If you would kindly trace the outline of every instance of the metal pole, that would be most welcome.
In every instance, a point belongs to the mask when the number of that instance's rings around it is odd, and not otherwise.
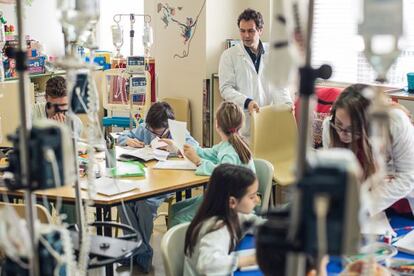
[[[131,25],[130,34],[130,56],[133,56],[133,46],[134,34],[134,30],[135,16],[134,14],[130,14],[130,27]]]
[[[309,111],[309,101],[310,97],[309,94],[300,94],[300,112],[299,139],[299,143],[297,161],[297,177],[298,179],[302,178],[306,169],[306,158],[308,142],[308,131],[309,117],[308,119]],[[314,5],[314,0],[309,0],[308,15],[308,19],[306,37],[305,67],[311,67],[312,47],[312,37]]]
[[[19,44],[16,59],[16,68],[18,73],[19,83],[19,103],[21,122],[21,126],[19,134],[19,141],[21,176],[22,185],[28,189],[25,193],[26,207],[26,218],[31,240],[32,258],[29,258],[30,270],[30,275],[39,276],[39,266],[37,250],[37,243],[35,229],[35,221],[37,216],[35,208],[35,200],[31,191],[29,166],[30,158],[28,148],[29,135],[31,127],[30,112],[26,112],[30,109],[28,99],[26,96],[26,88],[28,84],[28,75],[26,69],[26,43],[24,35],[23,18],[23,9],[22,0],[17,0],[16,4],[18,39]]]

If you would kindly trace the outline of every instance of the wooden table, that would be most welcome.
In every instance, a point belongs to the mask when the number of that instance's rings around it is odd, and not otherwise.
[[[93,198],[96,211],[97,221],[112,221],[111,208],[122,204],[122,202],[129,202],[166,194],[178,192],[178,196],[177,201],[181,200],[181,192],[186,190],[186,197],[191,196],[191,192],[187,192],[193,188],[206,185],[209,179],[209,176],[196,176],[194,171],[180,170],[167,170],[151,169],[157,163],[154,161],[146,163],[146,173],[145,177],[121,178],[123,179],[136,180],[137,184],[137,189],[116,195],[110,196],[106,196],[98,194]],[[39,191],[35,192],[36,197],[41,199],[44,195],[50,200],[56,200],[59,196],[66,203],[70,203],[74,204],[75,200],[75,189],[71,186],[63,186],[65,187]],[[6,194],[10,197],[23,198],[24,195],[22,191],[10,191],[4,187],[0,187],[0,194]],[[87,191],[81,190],[82,198],[87,199]]]
[[[409,93],[404,90],[400,89],[395,90],[397,91],[390,91],[386,93],[392,100],[398,102],[398,100],[403,100],[414,101],[414,93]]]

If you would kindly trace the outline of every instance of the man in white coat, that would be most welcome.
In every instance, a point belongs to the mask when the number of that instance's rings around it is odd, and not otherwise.
[[[271,89],[270,82],[265,78],[264,69],[268,64],[268,49],[266,49],[260,39],[263,32],[263,28],[264,22],[261,13],[251,9],[246,9],[240,15],[237,22],[240,31],[241,43],[224,51],[221,57],[219,67],[219,84],[221,95],[224,100],[234,102],[244,109],[246,117],[246,123],[240,134],[247,138],[250,138],[250,114],[254,111],[259,112],[260,107],[273,104],[285,104],[292,105],[292,100],[288,89]]]

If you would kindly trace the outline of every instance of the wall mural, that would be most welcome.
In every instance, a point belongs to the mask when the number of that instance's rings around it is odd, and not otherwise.
[[[164,3],[158,3],[157,8],[157,13],[161,15],[161,20],[164,24],[165,29],[171,26],[175,26],[181,36],[186,49],[183,50],[182,54],[174,54],[173,58],[184,58],[189,57],[192,38],[194,37],[196,31],[199,18],[205,6],[206,0],[204,0],[202,5],[195,19],[192,17],[186,16],[186,20],[182,22],[177,19],[177,9],[179,13],[184,9],[181,6],[175,7],[170,6],[168,3],[162,4]]]

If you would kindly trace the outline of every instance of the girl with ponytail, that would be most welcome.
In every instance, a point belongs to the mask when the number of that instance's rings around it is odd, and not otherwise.
[[[216,112],[216,118],[215,127],[222,140],[219,144],[215,145],[211,148],[202,148],[198,147],[194,148],[189,145],[184,145],[184,155],[197,166],[196,175],[211,175],[214,169],[219,165],[225,163],[236,165],[240,165],[249,168],[254,172],[255,172],[252,155],[247,143],[243,139],[239,132],[244,122],[244,114],[240,107],[231,102],[223,102]]]

